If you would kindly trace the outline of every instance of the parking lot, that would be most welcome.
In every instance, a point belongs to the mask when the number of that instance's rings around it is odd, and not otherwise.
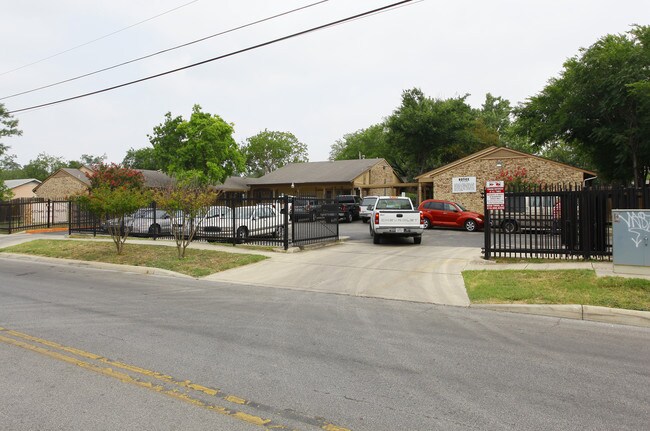
[[[422,246],[451,247],[476,247],[480,250],[484,244],[484,234],[482,231],[478,232],[467,232],[461,229],[441,228],[434,228],[423,231],[423,237]],[[372,238],[369,233],[369,224],[359,220],[351,223],[340,223],[339,227],[340,237],[347,237],[347,240],[353,242],[365,242],[372,245]],[[385,240],[382,245],[413,244],[412,239],[408,239],[394,238]]]

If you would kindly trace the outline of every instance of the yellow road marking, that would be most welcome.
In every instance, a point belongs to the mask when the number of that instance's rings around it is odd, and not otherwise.
[[[0,334],[0,342],[42,354],[51,358],[75,365],[90,371],[120,380],[120,381],[154,391],[203,408],[249,423],[260,426],[265,426],[269,429],[289,430],[286,426],[275,423],[270,420],[246,413],[207,403],[176,390],[169,390],[163,386],[140,380],[133,377],[128,374],[115,370],[111,367],[117,368],[192,390],[211,396],[217,397],[229,402],[242,405],[260,406],[259,404],[248,401],[240,397],[222,394],[219,389],[211,388],[196,384],[188,380],[181,381],[164,374],[109,359],[98,355],[19,332],[0,327],[0,332],[29,341],[109,365],[110,367],[101,367],[42,347],[4,336]],[[325,421],[312,419],[305,421],[326,431],[351,431],[347,428],[340,427]]]

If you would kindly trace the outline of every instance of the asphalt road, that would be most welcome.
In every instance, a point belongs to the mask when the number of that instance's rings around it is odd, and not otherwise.
[[[251,429],[408,430],[646,430],[650,395],[650,329],[412,303],[168,278],[0,259],[0,429],[15,430],[247,430]]]

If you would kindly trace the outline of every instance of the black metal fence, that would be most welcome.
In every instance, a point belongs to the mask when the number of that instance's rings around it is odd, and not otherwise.
[[[25,198],[8,201],[0,202],[0,232],[11,234],[16,231],[31,229],[59,227],[67,227],[69,220],[69,205],[67,201],[59,201],[45,200],[41,198]]]
[[[196,220],[189,219],[181,213],[170,213],[157,207],[155,202],[148,207],[142,208],[123,219],[107,217],[101,220],[75,203],[70,203],[70,233],[88,233],[97,234],[106,233],[111,229],[127,230],[130,236],[171,239],[178,235],[187,235],[194,229],[194,240],[238,244],[251,244],[267,246],[281,246],[288,250],[290,245],[299,246],[337,240],[339,235],[337,218],[328,217],[321,210],[323,203],[318,199],[285,196],[277,198],[258,198],[218,199],[206,211],[205,215]]]
[[[495,257],[536,258],[553,258],[612,259],[612,230],[611,209],[636,209],[647,208],[650,203],[650,190],[646,188],[603,188],[572,186],[555,186],[523,190],[505,190],[505,210],[487,210],[487,201],[484,206],[485,222],[484,235],[485,233],[484,256],[486,260]]]

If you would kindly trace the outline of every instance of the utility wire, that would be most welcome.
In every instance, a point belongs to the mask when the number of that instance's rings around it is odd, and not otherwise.
[[[0,76],[23,69],[58,56],[71,51],[98,41],[136,26],[152,20],[177,10],[199,1],[200,0],[193,0],[189,2],[176,7],[161,13],[128,26],[99,37],[97,38],[73,47],[57,53],[41,59],[13,69],[0,73]]]
[[[95,91],[75,96],[46,103],[10,111],[6,113],[13,114],[78,99],[106,92],[174,73],[233,56],[301,36],[320,30],[338,25],[347,22],[355,20],[361,17],[367,16],[411,2],[412,0],[403,0],[392,4],[368,11],[335,21],[305,30],[286,36],[245,48],[199,62],[143,78]]]
[[[59,85],[110,70],[129,64],[145,59],[181,48],[200,42],[245,28],[267,21],[286,15],[324,3],[330,0],[322,0],[317,2],[274,15],[269,17],[236,27],[220,32],[176,46],[130,60],[108,67],[50,84],[2,97],[0,99],[3,100],[30,93]]]

